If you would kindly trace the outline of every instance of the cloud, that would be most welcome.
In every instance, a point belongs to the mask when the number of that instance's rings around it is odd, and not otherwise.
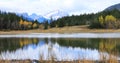
[[[116,4],[120,2],[120,0],[0,0],[0,9],[11,12],[18,12],[23,13],[21,12],[26,12],[30,14],[35,13],[43,15],[51,11],[58,10],[63,10],[71,14],[74,14],[87,13],[102,11],[103,10],[109,6]]]

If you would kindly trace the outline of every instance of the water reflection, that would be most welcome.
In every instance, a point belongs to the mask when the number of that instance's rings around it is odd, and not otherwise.
[[[0,59],[5,59],[3,60],[7,59],[11,60],[14,59],[22,60],[27,59],[31,59],[31,60],[35,59],[39,60],[41,57],[45,60],[50,60],[53,55],[54,59],[59,60],[72,60],[85,59],[94,60],[92,59],[96,60],[100,59],[101,55],[99,54],[102,53],[106,56],[109,56],[107,55],[111,54],[115,56],[117,56],[117,54],[118,54],[120,50],[119,51],[120,43],[120,39],[84,39],[76,38],[78,39],[72,38],[65,38],[53,39],[41,38],[43,39],[39,38],[40,39],[36,38],[0,38]]]

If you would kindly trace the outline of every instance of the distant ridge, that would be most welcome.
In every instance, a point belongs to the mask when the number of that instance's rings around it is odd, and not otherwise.
[[[109,11],[117,9],[118,10],[120,10],[120,3],[113,5],[105,9],[105,11]]]

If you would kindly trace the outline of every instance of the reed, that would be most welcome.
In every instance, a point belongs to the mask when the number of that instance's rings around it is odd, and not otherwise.
[[[69,61],[71,60],[67,60],[57,61],[57,60],[55,55],[51,55],[49,59],[48,60],[44,60],[44,58],[42,54],[41,53],[40,58],[39,60],[0,60],[0,63],[34,63],[32,62],[39,63],[118,63],[120,62],[116,59],[118,58],[116,57],[112,54],[108,55],[110,56],[106,56],[103,54],[101,54],[101,59],[98,61],[91,60],[83,59],[73,60]]]
[[[39,62],[42,63],[43,63],[43,55],[41,53],[40,56]]]

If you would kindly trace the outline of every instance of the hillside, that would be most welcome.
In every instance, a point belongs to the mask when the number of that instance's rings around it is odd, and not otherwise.
[[[105,10],[109,11],[108,10],[110,11],[115,9],[120,10],[120,3],[118,4],[116,4],[109,7],[104,10],[107,11]]]
[[[116,5],[111,6],[107,8],[103,11],[97,13],[93,13],[87,14],[86,13],[84,14],[76,15],[68,16],[61,18],[58,19],[53,21],[49,24],[51,28],[58,27],[73,26],[86,25],[90,25],[89,28],[105,29],[119,29],[120,27],[120,22],[119,24],[120,20],[120,4],[116,4]]]

